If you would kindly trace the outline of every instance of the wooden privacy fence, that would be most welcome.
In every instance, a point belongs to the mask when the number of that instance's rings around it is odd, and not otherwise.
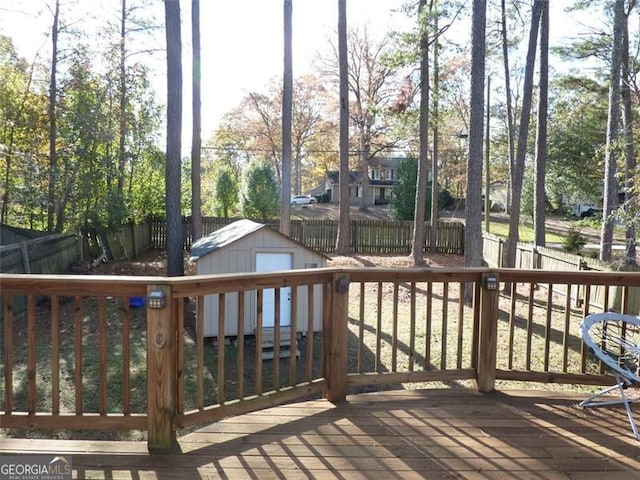
[[[94,230],[89,232],[43,235],[33,239],[23,240],[10,245],[0,246],[0,273],[67,273],[71,264],[77,261],[95,261],[103,257],[108,260],[121,260],[133,258],[151,249],[151,222],[146,222],[142,224],[127,224],[116,230],[110,231],[100,231]]]
[[[25,240],[29,240],[48,235],[47,233],[18,227],[14,227],[0,222],[0,246],[3,246],[15,244]]]
[[[518,242],[515,268],[551,271],[610,271],[615,270],[610,264],[591,257],[574,254],[546,247],[538,247],[532,244]],[[489,267],[498,267],[502,265],[506,239],[485,233],[483,237],[483,258]],[[592,289],[588,297],[592,307],[602,309],[606,303],[615,308],[620,310],[623,297],[621,288],[615,288],[608,290],[596,285]],[[554,291],[559,294],[569,295],[576,306],[580,306],[587,297],[585,289],[581,287],[568,291],[563,285],[554,285]],[[627,309],[635,315],[640,314],[640,288],[631,288],[627,293]],[[625,271],[640,271],[637,266],[624,266]]]
[[[5,273],[67,273],[71,262],[79,260],[81,253],[79,247],[77,234],[53,234],[29,240],[25,240],[9,245],[0,247],[0,272]]]
[[[551,270],[557,271],[574,270],[585,270],[606,271],[611,270],[611,266],[606,263],[594,258],[570,253],[556,249],[535,246],[531,243],[517,242],[515,268]],[[487,233],[483,233],[483,258],[489,267],[502,267],[504,258],[506,245],[506,239]]]
[[[382,254],[389,253],[408,254],[411,250],[413,222],[409,221],[373,220],[352,220],[350,224],[351,252],[362,254]],[[291,237],[316,251],[328,253],[334,252],[338,229],[338,220],[291,220]],[[436,251],[440,253],[460,255],[464,254],[464,224],[456,221],[439,221]],[[151,235],[154,250],[166,250],[166,221],[153,220]],[[235,221],[236,219],[205,217],[203,221],[203,233],[206,235]],[[187,251],[191,246],[191,220],[187,218],[183,220],[184,247]],[[425,238],[424,251],[431,251],[430,234],[431,226],[429,222],[425,222]],[[279,220],[255,220],[278,230]]]
[[[145,222],[141,224],[127,224],[116,230],[110,231],[104,234],[109,246],[109,248],[114,260],[120,260],[134,258],[143,253],[151,249],[151,226],[149,222]]]
[[[124,225],[117,229],[108,231],[93,229],[82,234],[83,248],[87,260],[95,260],[103,255],[106,260],[117,261],[134,258],[147,251],[151,250],[152,240],[151,229],[152,225],[150,221],[146,221],[140,224],[129,223]]]
[[[621,312],[626,314],[629,289],[640,287],[640,274],[615,272],[552,272],[500,269],[418,269],[326,268],[285,272],[197,276],[177,278],[144,277],[0,275],[3,308],[0,335],[3,347],[0,368],[0,425],[4,428],[58,429],[147,430],[150,450],[169,448],[178,429],[322,393],[331,401],[342,401],[348,392],[410,383],[421,387],[431,382],[457,383],[471,381],[482,393],[494,389],[497,381],[511,381],[602,385],[614,381],[584,347],[578,328],[583,317],[596,311],[589,296],[596,285],[607,291],[617,287],[622,291]],[[204,297],[217,296],[217,338],[229,341],[204,341]],[[568,291],[582,287],[587,299],[579,308],[554,289],[561,284]],[[140,297],[165,298],[156,306],[137,307]],[[225,320],[235,318],[237,336],[227,337]],[[12,307],[19,298],[26,298],[27,311],[18,313]],[[323,320],[319,331],[314,331],[312,317],[319,311]],[[285,322],[281,305],[291,301],[291,318]],[[264,347],[265,338],[274,339],[269,357]],[[616,309],[605,301],[604,310]]]

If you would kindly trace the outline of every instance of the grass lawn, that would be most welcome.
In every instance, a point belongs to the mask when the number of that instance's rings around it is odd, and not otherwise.
[[[497,236],[507,238],[508,236],[509,227],[508,223],[490,222],[490,233]],[[519,229],[519,238],[520,242],[532,242],[534,234],[532,227],[520,224]],[[545,241],[548,243],[563,243],[566,236],[547,230],[545,236]]]

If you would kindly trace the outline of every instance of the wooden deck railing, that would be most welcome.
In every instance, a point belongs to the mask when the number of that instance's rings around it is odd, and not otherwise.
[[[580,320],[590,313],[609,309],[637,315],[627,304],[632,290],[640,288],[639,273],[565,272],[476,269],[451,270],[358,268],[354,269],[321,269],[271,273],[173,278],[141,277],[0,275],[2,314],[0,326],[2,353],[0,401],[1,428],[133,430],[147,430],[150,450],[169,448],[178,429],[320,393],[332,401],[342,401],[348,392],[406,384],[474,382],[480,391],[490,391],[501,381],[583,384],[605,384],[612,379],[584,348],[579,332]],[[136,301],[160,290],[166,298],[165,308],[136,307]],[[214,339],[203,336],[212,316],[218,319]],[[290,303],[291,322],[280,319],[283,303]],[[267,336],[273,340],[272,349],[263,349]],[[274,326],[265,328],[267,316]]]

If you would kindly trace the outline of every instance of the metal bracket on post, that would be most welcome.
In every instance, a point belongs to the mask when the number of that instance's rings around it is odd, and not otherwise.
[[[348,293],[350,283],[349,278],[345,277],[342,277],[338,278],[335,285],[336,293],[345,294],[343,293]]]

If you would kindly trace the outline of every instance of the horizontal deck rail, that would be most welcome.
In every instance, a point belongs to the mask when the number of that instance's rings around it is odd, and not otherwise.
[[[629,298],[640,286],[640,274],[624,272],[557,272],[502,269],[434,269],[326,268],[281,272],[194,276],[177,278],[50,275],[0,275],[1,296],[0,344],[2,348],[0,403],[0,428],[146,430],[150,450],[170,448],[178,429],[318,394],[339,402],[350,391],[356,392],[405,384],[473,382],[479,391],[490,391],[501,381],[606,385],[612,379],[584,346],[579,335],[580,320],[590,313],[609,309],[638,316],[639,312],[629,310]],[[139,306],[152,292],[164,294],[165,307]]]

